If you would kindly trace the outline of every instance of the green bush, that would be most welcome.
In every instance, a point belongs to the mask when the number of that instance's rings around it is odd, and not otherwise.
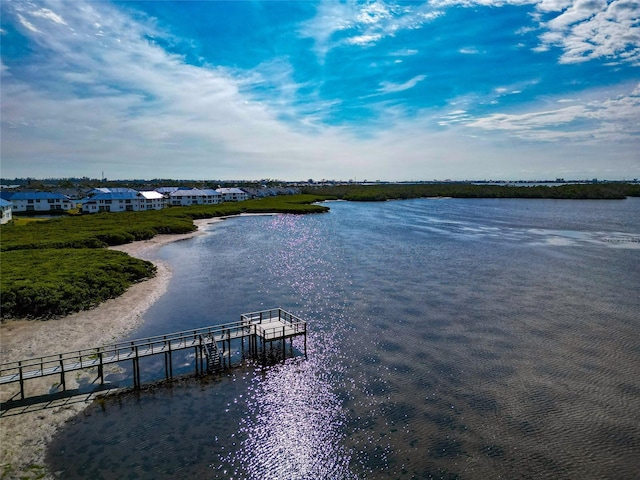
[[[133,283],[151,277],[155,274],[155,266],[150,262],[134,258],[122,252],[103,249],[42,249],[38,250],[18,250],[2,253],[2,274],[0,278],[0,291],[2,319],[17,317],[46,318],[63,315],[92,307],[108,299],[119,296]]]

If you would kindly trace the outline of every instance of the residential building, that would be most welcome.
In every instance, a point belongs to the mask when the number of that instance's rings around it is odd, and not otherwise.
[[[160,210],[166,207],[168,203],[168,200],[166,196],[156,191],[143,191],[139,192],[141,196],[139,199],[139,210]]]
[[[5,224],[12,220],[12,206],[13,206],[12,202],[4,199],[0,199],[0,205],[1,215],[0,224]]]
[[[238,188],[219,188],[215,190],[222,195],[223,201],[227,202],[234,201],[243,201],[248,199],[249,195],[244,191]]]
[[[169,192],[169,203],[173,206],[180,206],[203,205],[217,204],[222,202],[222,196],[214,190],[203,190],[195,188],[178,188]],[[162,191],[167,191],[167,188],[163,188]]]
[[[98,193],[82,201],[82,213],[95,213],[104,211],[109,212],[140,211],[140,198],[144,198],[139,192],[133,190],[122,192],[108,192]],[[146,201],[145,208],[146,210]]]
[[[67,211],[74,208],[75,204],[66,196],[58,193],[46,192],[6,192],[2,191],[1,198],[12,203],[12,213],[22,212],[37,213],[45,213]]]

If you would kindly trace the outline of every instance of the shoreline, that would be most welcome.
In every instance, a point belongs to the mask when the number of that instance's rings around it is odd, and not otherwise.
[[[71,351],[116,342],[142,324],[144,314],[154,302],[166,292],[171,276],[169,265],[155,260],[157,271],[154,277],[131,286],[123,295],[105,302],[93,309],[79,312],[60,318],[45,321],[35,320],[15,320],[0,324],[0,351],[3,362],[16,361],[32,357],[59,353],[61,344],[65,345],[64,350]],[[0,412],[0,479],[24,478],[53,478],[45,464],[46,449],[58,428],[89,405],[94,399],[93,395],[66,397],[44,403],[18,407]],[[198,230],[185,234],[158,235],[150,240],[136,242],[109,248],[125,252],[134,257],[149,260],[160,247],[173,242],[189,239],[202,234],[204,226],[220,222],[223,218],[193,220]],[[55,388],[56,379],[51,376],[24,383],[28,395],[31,390],[37,394],[47,393],[47,388]],[[0,387],[0,395],[3,401],[10,399],[15,391],[15,384]],[[76,376],[67,380],[67,389],[75,389],[83,378]]]

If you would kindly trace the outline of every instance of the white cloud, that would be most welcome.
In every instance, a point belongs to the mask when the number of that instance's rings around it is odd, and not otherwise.
[[[416,55],[420,52],[419,51],[415,49],[404,49],[396,51],[390,53],[390,56],[398,56],[402,57],[407,56],[412,56]]]
[[[640,2],[634,0],[433,0],[420,4],[399,4],[378,0],[374,2],[361,3],[355,0],[349,0],[345,3],[325,2],[320,4],[316,17],[304,25],[301,35],[315,39],[317,56],[322,60],[330,49],[343,45],[370,46],[389,36],[393,36],[399,31],[421,27],[426,23],[446,14],[446,8],[454,6],[474,7],[478,6],[497,7],[508,5],[524,6],[529,5],[534,6],[537,13],[531,17],[537,19],[540,43],[532,49],[539,52],[548,51],[553,47],[559,47],[563,52],[558,60],[562,63],[575,63],[598,59],[608,59],[611,63],[622,62],[640,66]],[[460,49],[461,54],[476,54],[480,52],[473,47]],[[534,27],[521,27],[520,33],[532,31]]]
[[[519,113],[497,113],[466,121],[468,127],[489,131],[502,131],[520,139],[543,141],[625,142],[632,141],[640,136],[640,85],[636,85],[631,91],[620,93],[612,98],[598,92],[591,93],[596,97],[589,100],[570,100],[562,98],[554,102],[563,104],[572,103],[571,105],[555,108]]]
[[[432,5],[441,8],[449,6],[460,6],[471,7],[479,5],[497,7],[508,5],[534,5],[538,13],[532,16],[539,22],[540,42],[533,50],[538,52],[549,51],[551,47],[560,47],[563,52],[560,58],[560,63],[575,63],[598,59],[607,59],[613,62],[629,63],[635,66],[640,65],[640,26],[638,22],[640,15],[640,2],[632,0],[474,0],[432,0]],[[526,27],[519,29],[520,34],[532,30]]]
[[[22,16],[23,15],[18,14],[17,17],[22,25],[26,28],[32,32],[39,33],[41,33],[34,25]]]
[[[419,82],[423,81],[426,77],[426,75],[419,75],[414,77],[406,82],[399,84],[385,81],[381,83],[381,87],[379,91],[384,94],[390,93],[394,93],[410,89],[416,86]]]
[[[58,15],[54,12],[45,8],[41,8],[43,9],[32,11],[31,14],[35,17],[39,17],[47,19],[52,21],[57,24],[66,25],[66,22]]]
[[[384,36],[381,34],[367,34],[351,37],[345,40],[346,45],[347,44],[365,46],[373,44],[380,40]]]
[[[433,9],[428,2],[421,4],[400,4],[378,0],[371,2],[361,2],[357,0],[349,0],[345,2],[325,1],[320,3],[315,17],[301,26],[300,36],[315,39],[315,51],[319,59],[323,60],[331,49],[345,45],[368,47],[388,37],[392,37],[401,31],[419,28],[442,15],[442,12]]]
[[[564,51],[560,58],[561,63],[576,63],[600,58],[629,63],[640,67],[640,26],[638,22],[640,15],[640,2],[625,0],[614,0],[608,3],[603,0],[586,0],[576,2],[556,17],[542,25],[547,31],[541,35],[541,49],[547,49],[551,46],[558,46]]]

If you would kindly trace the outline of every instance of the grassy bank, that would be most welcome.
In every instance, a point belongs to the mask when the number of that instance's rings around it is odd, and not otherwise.
[[[629,196],[640,196],[640,184],[620,183],[572,184],[553,186],[542,185],[526,186],[476,185],[468,183],[435,183],[433,184],[391,184],[369,185],[344,185],[313,187],[308,187],[305,192],[334,197],[351,201],[383,201],[395,199],[423,198],[428,197],[481,198],[530,198],[563,199],[623,199]]]
[[[104,247],[150,239],[157,235],[188,233],[196,230],[192,220],[247,213],[322,213],[328,209],[311,203],[323,199],[316,195],[295,195],[208,206],[173,207],[158,211],[110,213],[60,217],[44,221],[14,222],[0,227],[0,291],[2,320],[21,317],[46,319],[93,307],[99,303],[122,294],[131,284],[153,276],[155,269],[151,263],[131,257],[123,253],[108,250]]]

